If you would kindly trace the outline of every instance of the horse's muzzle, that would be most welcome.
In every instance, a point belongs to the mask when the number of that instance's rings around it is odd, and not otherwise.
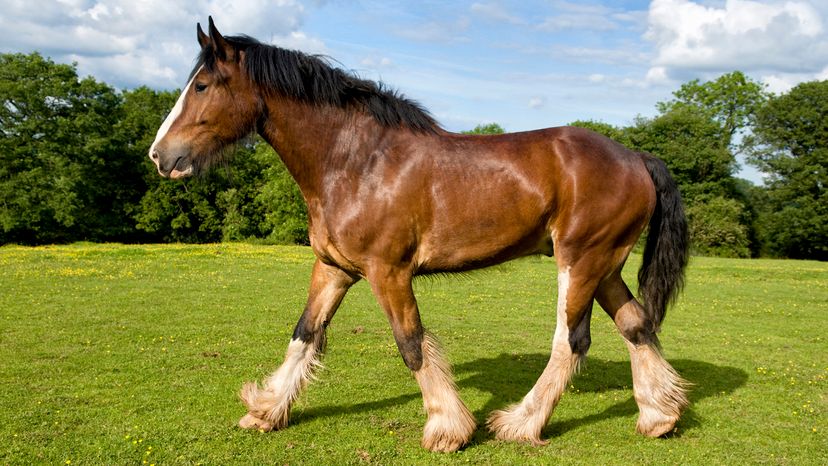
[[[179,156],[165,154],[158,150],[158,148],[153,147],[149,153],[150,158],[156,165],[158,172],[162,177],[174,179],[180,179],[194,174],[194,166],[189,157],[185,155]]]

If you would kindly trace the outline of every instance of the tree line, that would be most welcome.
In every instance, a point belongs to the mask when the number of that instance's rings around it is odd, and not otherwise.
[[[0,235],[0,243],[41,244],[81,241],[134,243],[248,241],[307,244],[307,215],[302,196],[275,152],[258,137],[240,144],[231,156],[204,176],[177,182],[160,178],[146,154],[158,128],[177,97],[179,91],[157,91],[144,87],[119,91],[90,77],[79,78],[75,65],[59,64],[37,54],[0,54]],[[657,117],[637,117],[630,126],[620,127],[594,121],[576,121],[571,124],[598,131],[633,149],[651,153],[666,161],[682,192],[690,223],[693,252],[697,254],[737,257],[767,256],[828,260],[828,81],[805,82],[780,95],[767,92],[764,86],[737,71],[707,82],[689,81],[674,92],[671,100],[657,104]],[[766,181],[761,187],[736,177],[738,155],[762,171]],[[480,125],[468,133],[503,133],[499,124]]]

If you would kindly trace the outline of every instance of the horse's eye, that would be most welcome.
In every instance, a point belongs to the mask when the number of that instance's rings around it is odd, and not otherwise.
[[[205,91],[206,90],[208,86],[206,84],[202,84],[196,83],[195,88],[195,89],[197,93],[201,93]]]

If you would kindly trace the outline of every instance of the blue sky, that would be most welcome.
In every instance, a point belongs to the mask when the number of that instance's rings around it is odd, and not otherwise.
[[[764,0],[544,1],[490,0],[474,1],[216,0],[52,0],[30,1],[0,0],[0,30],[4,31],[0,52],[40,52],[58,62],[78,62],[78,70],[122,89],[145,85],[159,89],[182,88],[197,52],[195,24],[211,14],[224,34],[244,33],[281,46],[326,55],[364,78],[380,80],[424,104],[448,130],[461,131],[482,123],[497,122],[510,132],[559,125],[578,120],[596,120],[627,126],[638,116],[654,116],[656,102],[669,99],[672,92],[689,79],[708,80],[738,69],[779,93],[802,81],[828,78],[828,2],[821,0]]]
[[[599,119],[619,124],[627,123],[638,113],[651,113],[655,100],[669,96],[669,91],[637,88],[637,92],[650,94],[645,98],[633,95],[621,83],[633,84],[641,78],[639,66],[644,52],[640,38],[645,29],[647,3],[633,2],[618,7],[541,2],[488,3],[460,2],[422,2],[418,8],[407,7],[405,2],[364,2],[352,4],[334,2],[320,6],[318,15],[308,17],[305,32],[323,41],[333,56],[362,75],[388,82],[421,101],[451,130],[467,129],[484,122],[498,122],[510,131],[564,124],[577,119]]]

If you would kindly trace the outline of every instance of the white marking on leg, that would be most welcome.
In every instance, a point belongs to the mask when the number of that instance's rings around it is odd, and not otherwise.
[[[240,394],[250,413],[240,421],[240,425],[245,428],[254,427],[261,428],[265,430],[279,430],[287,425],[291,406],[307,383],[314,378],[314,373],[321,365],[319,358],[319,352],[320,342],[316,341],[305,342],[295,339],[290,342],[283,364],[269,377],[265,381],[261,388],[255,383],[246,384]]]
[[[540,439],[540,434],[565,389],[571,375],[577,366],[578,355],[572,353],[568,340],[569,332],[566,311],[571,267],[566,267],[558,272],[558,297],[556,327],[550,358],[546,367],[536,383],[520,403],[492,413],[487,423],[488,427],[502,440],[528,441],[534,444],[544,444]]]
[[[624,339],[630,352],[633,381],[634,396],[638,405],[640,414],[636,427],[637,432],[647,436],[657,437],[665,434],[672,430],[689,402],[687,398],[686,390],[689,384],[683,379],[663,357],[655,344],[646,344],[636,345]]]
[[[203,68],[203,65],[194,74],[192,79],[188,83],[180,95],[174,106],[166,118],[157,132],[155,139],[150,148],[148,155],[157,167],[160,161],[153,157],[153,153],[157,145],[165,136],[175,121],[181,114],[183,110],[185,100],[191,86],[196,76]]]
[[[424,406],[428,417],[424,430],[422,446],[430,450],[447,452],[455,451],[470,441],[476,426],[476,420],[459,397],[452,375],[450,366],[441,353],[437,342],[430,334],[426,334],[422,344],[423,364],[420,370],[413,373],[422,391]]]
[[[304,383],[312,379],[314,371],[322,364],[318,358],[314,342],[303,342],[300,340],[291,340],[287,351],[285,360],[280,368],[265,381],[265,388],[277,390],[284,389],[288,395],[295,390],[301,389]]]

